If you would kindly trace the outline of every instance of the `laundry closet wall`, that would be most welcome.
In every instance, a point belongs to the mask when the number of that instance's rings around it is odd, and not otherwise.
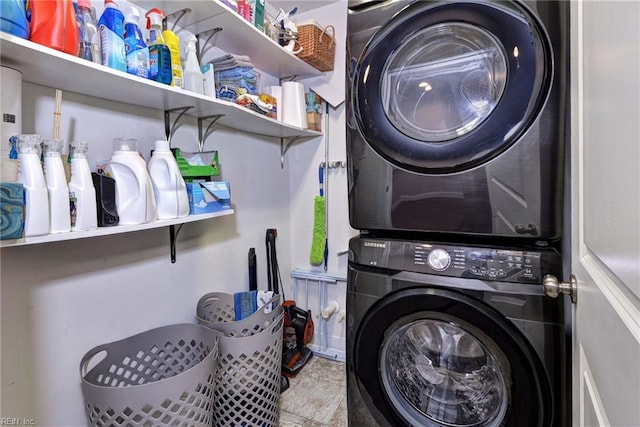
[[[345,101],[335,108],[329,107],[328,133],[323,116],[323,130],[326,136],[301,144],[294,144],[288,152],[286,168],[290,170],[290,179],[292,231],[290,236],[291,254],[291,266],[295,269],[304,269],[320,274],[324,273],[324,266],[310,266],[309,259],[311,246],[314,214],[314,197],[319,194],[318,173],[319,164],[325,161],[325,143],[328,144],[329,162],[341,161],[346,163]],[[346,277],[348,256],[347,251],[349,238],[357,233],[348,224],[347,171],[345,167],[327,169],[325,176],[325,191],[328,190],[327,196],[328,212],[327,216],[328,258],[328,274]],[[336,53],[334,70],[326,73],[320,78],[302,80],[307,87],[322,86],[321,95],[327,90],[335,98],[344,99],[347,5],[346,1],[332,2],[316,2],[324,5],[309,12],[302,10],[295,16],[298,23],[311,18],[324,26],[333,25],[336,36]],[[324,353],[343,359],[345,349],[345,329],[337,314],[325,322],[328,338],[328,347]],[[312,310],[316,331],[312,347],[316,351],[320,348],[319,324],[322,320],[318,318],[320,303],[320,294],[314,281],[309,281],[309,305],[305,307],[304,287],[299,291],[298,305]],[[345,311],[346,282],[338,282],[328,286],[327,301],[338,301],[341,313]],[[291,282],[288,271],[281,268],[283,278]],[[291,287],[286,285],[287,298],[292,296]]]
[[[291,268],[291,218],[288,168],[281,169],[279,141],[219,128],[207,139],[205,149],[219,149],[222,177],[230,182],[235,215],[185,224],[177,240],[177,263],[170,263],[168,228],[71,241],[1,249],[1,344],[2,416],[34,419],[40,425],[68,427],[86,425],[80,384],[79,363],[82,356],[93,346],[122,338],[151,328],[178,322],[194,322],[197,301],[204,293],[212,291],[234,292],[248,289],[247,254],[249,247],[255,247],[258,255],[259,285],[266,286],[264,237],[266,228],[278,228],[280,240],[278,250],[281,270],[286,274]],[[137,137],[147,159],[154,140],[164,136],[163,112],[135,107],[65,92],[63,96],[61,134],[66,141],[82,139],[90,142],[90,163],[110,157],[114,137]],[[24,132],[52,136],[54,89],[23,83]],[[197,150],[197,131],[194,118],[187,118],[176,132],[171,144],[189,151]]]

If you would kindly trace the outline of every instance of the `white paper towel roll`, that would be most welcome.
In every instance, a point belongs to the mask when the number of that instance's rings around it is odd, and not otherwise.
[[[285,123],[307,129],[307,122],[305,100],[305,89],[303,84],[298,82],[284,82],[282,85],[282,121]]]
[[[265,93],[272,96],[276,98],[277,102],[277,120],[282,121],[282,110],[283,106],[282,91],[282,86],[269,86],[265,89]]]

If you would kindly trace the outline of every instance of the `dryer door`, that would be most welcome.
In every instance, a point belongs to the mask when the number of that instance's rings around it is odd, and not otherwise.
[[[485,427],[508,426],[528,427],[552,425],[552,406],[549,387],[542,365],[534,351],[518,330],[496,311],[480,301],[459,292],[434,287],[405,289],[383,298],[368,311],[356,333],[353,357],[353,366],[359,387],[369,397],[365,400],[383,420],[379,420],[380,425],[438,427],[469,426]]]
[[[388,161],[403,168],[424,173],[450,173],[468,169],[486,162],[505,150],[523,134],[538,115],[549,94],[553,69],[553,60],[549,41],[541,26],[525,8],[511,2],[460,1],[446,2],[416,1],[397,14],[373,36],[363,51],[355,70],[352,99],[357,127],[371,147]]]

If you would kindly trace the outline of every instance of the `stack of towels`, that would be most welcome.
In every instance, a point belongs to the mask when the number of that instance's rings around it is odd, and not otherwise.
[[[216,89],[216,96],[220,99],[235,101],[239,95],[247,93],[253,95],[258,95],[258,89],[257,74],[253,69],[254,67],[247,55],[237,55],[229,53],[210,61],[214,69]]]

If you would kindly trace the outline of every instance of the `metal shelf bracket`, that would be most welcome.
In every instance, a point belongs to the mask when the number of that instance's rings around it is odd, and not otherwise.
[[[224,114],[216,114],[218,115],[213,115],[201,117],[198,118],[198,129],[199,147],[199,151],[202,152],[203,150],[205,141],[209,135],[213,132],[213,127],[220,118],[224,117]],[[203,133],[203,125],[205,121],[211,121],[206,128]]]
[[[282,137],[280,139],[280,149],[281,155],[280,159],[281,165],[281,169],[284,169],[284,163],[285,155],[287,151],[291,144],[295,143],[297,140],[302,138],[302,136],[298,135],[299,136],[287,137],[288,138]]]
[[[180,224],[178,225],[171,225],[169,226],[170,242],[170,250],[171,262],[172,264],[176,263],[176,240],[180,231],[181,231],[182,227],[185,224]]]
[[[220,27],[215,27],[215,28],[201,32],[196,34],[196,37],[198,41],[198,45],[197,49],[199,62],[200,62],[206,51],[215,45],[214,43],[208,44],[215,35],[224,29]],[[199,48],[203,46],[209,46],[201,49]],[[201,40],[205,37],[204,44]]]
[[[186,112],[190,109],[194,108],[194,106],[187,106],[185,107],[181,107],[170,109],[164,111],[165,133],[168,142],[170,142],[174,131],[179,121]],[[170,114],[175,112],[179,112],[178,116],[172,123]]]
[[[171,31],[174,31],[178,23],[183,16],[191,12],[191,8],[184,8],[171,13],[166,15],[165,19],[164,20],[167,24],[170,20],[172,23]]]

